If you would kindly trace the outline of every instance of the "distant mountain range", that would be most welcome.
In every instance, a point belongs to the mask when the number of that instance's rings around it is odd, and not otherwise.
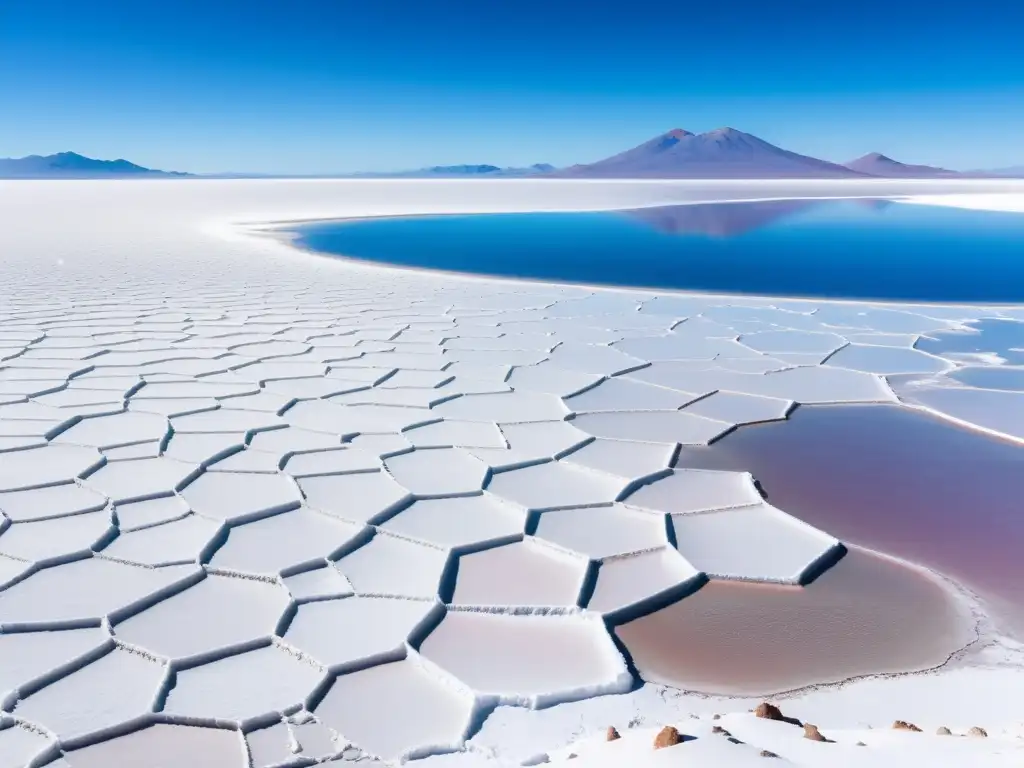
[[[991,170],[992,171],[971,172],[973,173],[984,174],[988,176],[1020,178],[1024,178],[1024,165],[1016,166]]]
[[[683,129],[674,129],[629,150],[593,163],[574,166],[556,171],[549,175],[566,178],[818,178],[926,178],[1024,176],[1024,169],[1007,169],[1002,173],[980,171],[963,173],[930,166],[905,164],[878,153],[872,153],[844,164],[838,164],[785,150],[750,134],[727,127],[696,135]]]
[[[878,153],[872,153],[843,164],[834,163],[782,149],[755,136],[732,128],[721,128],[698,135],[682,129],[674,129],[630,149],[599,161],[559,169],[549,164],[540,163],[525,167],[503,167],[487,164],[445,165],[406,171],[310,175],[317,177],[352,178],[512,178],[516,177],[585,179],[616,178],[713,179],[816,178],[1024,178],[1024,165],[996,170],[960,172],[931,166],[905,164]],[[285,174],[227,173],[197,175],[146,168],[122,159],[110,161],[89,158],[73,152],[63,152],[55,155],[0,159],[0,178],[30,179],[123,178],[288,178]]]
[[[723,128],[697,135],[682,129],[675,129],[619,154],[593,163],[574,166],[555,172],[557,176],[571,178],[846,178],[866,175],[841,165],[784,150],[749,134],[730,128]]]
[[[0,158],[0,179],[61,179],[112,178],[295,178],[295,175],[233,172],[200,175],[147,168],[123,159],[113,160],[94,159],[72,152],[63,152],[46,156],[33,155],[20,158]],[[543,175],[555,170],[554,165],[539,163],[526,167],[501,167],[488,164],[436,166],[408,171],[341,174],[314,174],[307,177],[371,178],[447,178],[486,177],[505,178]]]
[[[539,163],[526,167],[501,167],[487,164],[435,166],[408,171],[390,172],[366,172],[351,175],[360,178],[424,178],[511,177],[533,176],[545,174],[556,170],[555,166],[543,163]]]
[[[47,179],[141,177],[189,177],[189,173],[169,172],[142,167],[123,159],[111,160],[97,160],[72,152],[62,152],[57,154],[46,156],[33,155],[20,158],[0,159],[0,178]]]
[[[944,178],[962,176],[966,174],[942,168],[924,165],[910,165],[899,162],[879,153],[871,153],[850,162],[844,163],[845,167],[866,175],[893,178]]]

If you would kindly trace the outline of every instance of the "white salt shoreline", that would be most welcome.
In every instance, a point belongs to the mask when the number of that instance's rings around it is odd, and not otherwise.
[[[85,329],[126,338],[157,316],[176,334],[186,317],[216,324],[222,316],[245,332],[258,332],[262,324],[315,335],[324,315],[320,293],[324,285],[362,302],[392,304],[412,315],[408,297],[431,308],[463,300],[444,276],[426,271],[395,274],[379,267],[319,257],[247,233],[247,227],[289,219],[505,210],[594,210],[696,202],[700,185],[661,183],[532,184],[528,182],[452,183],[227,183],[178,181],[147,183],[0,184],[0,244],[5,258],[0,267],[0,307],[19,323],[6,322],[5,329],[30,328],[36,319],[60,338],[74,339],[82,330],[61,327],[60,313],[71,315]],[[1024,721],[1024,670],[1021,649],[999,639],[968,666],[890,679],[874,678],[805,692],[786,699],[785,711],[828,728],[867,722],[880,726],[897,718],[949,725],[982,725],[992,730]],[[651,724],[669,722],[686,712],[726,712],[754,705],[748,701],[686,694],[649,685],[631,694],[600,697],[539,711],[502,706],[493,713],[462,755],[432,760],[467,762],[486,755],[515,763],[567,744],[586,729],[625,724],[638,715]],[[515,305],[569,305],[593,293],[595,310],[607,313],[605,323],[625,310],[602,302],[602,296],[647,298],[670,293],[532,284],[479,277],[457,281],[487,313],[496,302],[506,301],[508,321],[517,322]],[[805,310],[810,306],[911,307],[907,305],[687,294],[677,298],[756,309],[778,305],[789,310]],[[895,183],[879,186],[904,194],[923,187],[964,189],[970,186]],[[824,196],[829,185],[793,183],[788,191],[812,188]],[[940,317],[974,316],[965,304]],[[134,366],[148,365],[143,359],[117,367],[122,375]],[[133,298],[113,308],[109,294]],[[242,309],[227,317],[224,307],[240,302]],[[168,383],[192,376],[162,373]],[[11,357],[1,367],[17,367],[18,357]],[[295,325],[309,311],[311,325]],[[64,350],[53,354],[74,362]]]
[[[603,732],[577,741],[552,756],[550,762],[578,768],[601,768],[628,765],[642,768],[680,764],[702,768],[758,768],[766,764],[764,758],[772,758],[768,765],[795,765],[812,767],[867,766],[874,768],[902,768],[907,765],[926,765],[938,768],[971,765],[1016,765],[1023,751],[1020,729],[978,732],[976,726],[941,726],[948,735],[937,735],[937,728],[928,728],[921,733],[897,729],[890,724],[884,728],[842,728],[817,726],[824,741],[811,741],[804,737],[804,730],[800,725],[761,719],[747,712],[725,714],[720,717],[688,717],[670,721],[682,740],[677,745],[655,749],[654,744],[662,730],[658,727],[620,728],[621,737],[608,742]]]
[[[972,195],[940,195],[918,196],[902,198],[900,202],[922,205],[928,205],[968,209],[1010,212],[1024,212],[1024,194],[982,194]]]

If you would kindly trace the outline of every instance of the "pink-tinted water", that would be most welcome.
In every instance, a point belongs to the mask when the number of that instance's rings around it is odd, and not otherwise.
[[[1024,638],[1024,447],[960,427],[927,414],[896,405],[799,407],[787,421],[741,428],[708,448],[683,450],[678,466],[752,471],[773,504],[848,543],[858,544],[927,566],[971,588],[985,600],[1001,630]]]
[[[969,609],[933,578],[901,564],[854,547],[844,558],[806,588],[712,581],[693,594],[665,608],[621,626],[615,630],[644,680],[707,692],[740,695],[763,695],[870,674],[916,671],[940,665],[975,637]]]

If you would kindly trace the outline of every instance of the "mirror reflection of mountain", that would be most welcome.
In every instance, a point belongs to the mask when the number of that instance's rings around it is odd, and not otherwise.
[[[623,211],[630,219],[641,222],[664,234],[701,235],[716,237],[730,237],[745,234],[765,227],[800,213],[835,205],[835,200],[789,200],[697,204],[661,207]],[[882,212],[894,204],[893,200],[866,198],[845,201],[873,211]]]
[[[759,229],[796,214],[828,203],[820,201],[798,200],[771,201],[685,205],[632,210],[623,212],[632,219],[646,224],[661,233],[682,235],[693,234],[726,237],[740,235]]]
[[[872,210],[883,211],[888,209],[897,204],[894,200],[874,198],[863,198],[850,201]]]

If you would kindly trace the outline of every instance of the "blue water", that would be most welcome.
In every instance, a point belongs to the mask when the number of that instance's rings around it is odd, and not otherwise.
[[[970,332],[955,330],[940,332],[934,332],[918,340],[915,346],[921,350],[935,355],[994,353],[1001,357],[1011,365],[1024,365],[1024,322],[1005,319],[987,318],[977,321],[973,321],[966,324]],[[988,379],[989,374],[970,374]],[[973,382],[955,376],[969,385]],[[987,386],[980,384],[973,384],[977,386]]]
[[[496,214],[402,217],[312,224],[299,228],[300,243],[313,250],[394,265],[564,282],[766,295],[926,301],[1024,302],[1024,214],[965,210],[870,201],[783,201],[670,207],[629,212]]]
[[[949,377],[971,386],[987,389],[994,389],[1008,391],[1024,391],[1024,368],[1012,368],[1001,366],[992,366],[990,367],[967,367],[959,368],[949,373]]]

